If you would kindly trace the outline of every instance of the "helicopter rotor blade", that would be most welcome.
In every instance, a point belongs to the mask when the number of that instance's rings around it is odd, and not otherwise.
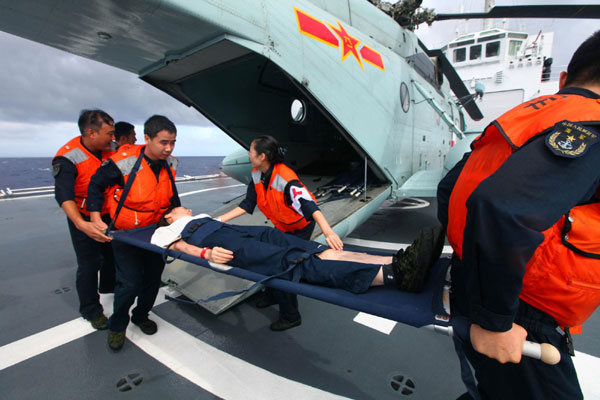
[[[595,19],[600,18],[600,5],[527,5],[523,6],[497,6],[493,8],[487,13],[467,13],[437,14],[434,20],[469,19],[507,18],[531,18],[572,19]]]
[[[448,79],[451,89],[457,97],[463,107],[474,121],[478,121],[482,119],[483,115],[477,104],[472,99],[471,94],[454,68],[445,56],[443,52],[439,49],[431,50],[426,47],[419,39],[419,45],[429,57],[437,57],[440,66],[445,77]]]

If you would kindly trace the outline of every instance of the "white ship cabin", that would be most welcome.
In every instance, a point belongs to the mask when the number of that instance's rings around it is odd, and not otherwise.
[[[470,90],[473,91],[477,82],[484,83],[485,91],[483,98],[477,101],[485,119],[477,122],[467,119],[468,130],[481,130],[496,117],[514,106],[543,94],[555,93],[558,89],[558,74],[563,69],[555,67],[556,73],[552,72],[552,56],[553,33],[540,33],[533,36],[523,32],[509,31],[497,28],[461,35],[442,48],[446,55]]]

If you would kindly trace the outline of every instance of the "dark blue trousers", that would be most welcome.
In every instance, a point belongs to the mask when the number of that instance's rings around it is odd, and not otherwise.
[[[138,324],[148,319],[148,313],[152,308],[161,283],[161,277],[164,267],[162,255],[117,241],[113,241],[113,249],[117,265],[113,315],[109,319],[109,330],[114,331],[124,331],[129,323],[129,310],[137,296],[137,306],[132,310],[131,321]]]
[[[97,316],[103,312],[103,308],[99,301],[99,297],[98,290],[105,292],[112,292],[115,285],[115,264],[112,249],[110,243],[102,243],[95,241],[79,230],[75,226],[68,218],[67,220],[70,234],[78,266],[76,274],[76,287],[79,299],[79,311],[84,318],[90,320]],[[97,276],[100,271],[100,284]]]
[[[229,264],[233,266],[253,271],[261,274],[270,276],[282,272],[297,259],[310,254],[300,263],[301,279],[309,283],[325,286],[344,289],[354,293],[361,293],[367,290],[379,270],[380,265],[366,264],[354,262],[322,260],[314,255],[329,248],[315,242],[304,240],[269,227],[225,225],[205,238],[199,243],[189,243],[199,247],[211,247],[218,246],[234,251],[234,258]],[[290,273],[287,279],[292,279]]]
[[[279,306],[279,319],[285,321],[290,322],[299,320],[301,316],[299,311],[297,295],[296,294],[283,291],[267,287],[265,290],[265,296],[268,300],[277,302]],[[311,223],[301,230],[285,233],[309,241],[315,226],[315,222],[313,220]]]
[[[550,343],[558,349],[561,355],[561,361],[556,365],[548,365],[539,360],[523,357],[519,364],[510,363],[502,364],[475,351],[468,340],[463,346],[463,350],[474,369],[478,384],[477,388],[481,399],[550,400],[572,400],[583,399],[573,362],[564,345],[563,335],[556,329],[557,325],[553,318],[547,314],[521,301],[514,321],[525,328],[528,333],[527,340],[540,343]]]

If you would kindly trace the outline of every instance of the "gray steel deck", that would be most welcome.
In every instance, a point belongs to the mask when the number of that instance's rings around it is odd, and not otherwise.
[[[143,337],[134,326],[129,332],[135,343],[128,340],[120,353],[111,353],[106,345],[106,332],[90,332],[7,367],[2,359],[14,349],[24,352],[20,340],[42,332],[42,341],[65,333],[59,327],[66,322],[84,330],[85,322],[79,321],[77,296],[74,286],[76,265],[64,215],[52,197],[0,201],[0,356],[0,399],[106,398],[120,396],[137,399],[182,398],[330,398],[338,396],[360,399],[452,399],[464,392],[450,339],[426,330],[391,323],[393,330],[387,334],[353,321],[358,312],[303,297],[299,298],[303,322],[300,327],[281,333],[270,332],[268,325],[277,317],[277,308],[255,309],[251,299],[216,317],[200,307],[168,302],[156,306],[153,311],[164,323],[159,330],[163,336]],[[382,209],[350,236],[356,239],[409,244],[420,226],[435,223],[435,202],[430,207],[414,210]],[[219,208],[223,201],[244,193],[245,187],[227,177],[216,180],[178,184],[183,203],[197,212],[207,212]],[[598,311],[584,327],[584,334],[575,337],[575,349],[596,357],[600,356],[600,339],[594,330],[600,325],[600,315]],[[413,379],[415,388],[412,394],[403,395],[391,389],[390,380],[399,376]],[[119,392],[118,381],[129,376],[130,382],[142,377],[141,383],[124,392]],[[226,187],[218,190],[201,191],[215,187]],[[46,330],[57,327],[59,334]],[[184,193],[203,191],[190,195]]]

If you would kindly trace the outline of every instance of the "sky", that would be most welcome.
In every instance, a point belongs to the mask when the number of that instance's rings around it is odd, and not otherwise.
[[[140,80],[135,74],[124,71],[5,33],[0,31],[0,131],[0,157],[52,157],[59,147],[78,134],[76,122],[81,108],[100,108],[108,112],[116,121],[125,120],[135,125],[139,144],[143,142],[143,123],[150,115],[158,113],[168,117],[179,127],[175,155],[182,156],[224,156],[241,147],[192,108],[188,108],[164,93]],[[539,30],[555,32],[554,51],[554,66],[566,65],[577,46],[599,26],[598,21],[590,20],[542,20],[521,19],[511,21],[507,28],[523,30],[534,34]],[[423,25],[416,32],[429,48],[438,48],[467,30],[481,30],[481,21],[441,21],[430,27]],[[458,1],[436,0],[424,0],[422,7],[433,8],[437,12],[459,12],[461,2],[465,11],[482,11],[482,0]],[[495,5],[534,4],[544,4],[548,1],[532,0],[526,2],[514,0],[497,0]],[[576,3],[581,4],[594,4],[588,1],[557,1],[556,4]]]

